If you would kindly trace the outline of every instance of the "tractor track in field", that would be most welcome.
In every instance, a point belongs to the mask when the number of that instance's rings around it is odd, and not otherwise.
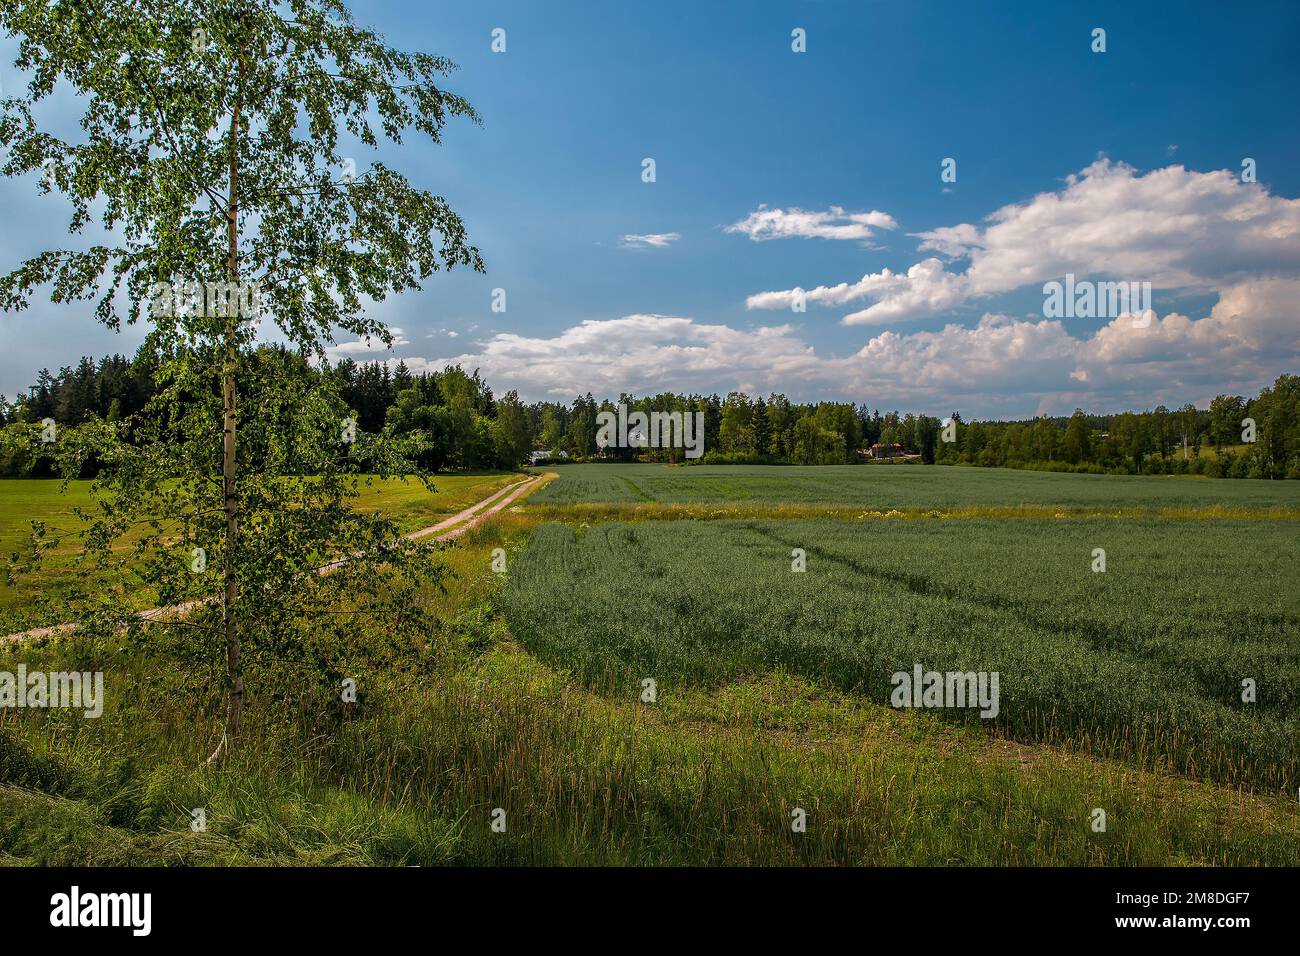
[[[507,507],[526,491],[538,487],[543,476],[535,475],[505,486],[457,513],[430,526],[405,535],[406,539],[415,541],[431,537],[436,543],[453,540]],[[78,624],[69,622],[0,636],[0,645],[13,644],[71,633],[77,630]],[[217,601],[215,596],[165,607],[152,608],[138,612],[137,617],[144,621],[156,620],[165,616],[183,618],[199,607]],[[316,568],[315,573],[322,575],[329,574],[360,555],[352,555]]]

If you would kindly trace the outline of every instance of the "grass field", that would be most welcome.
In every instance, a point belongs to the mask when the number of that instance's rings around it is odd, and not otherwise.
[[[579,464],[548,468],[560,477],[533,498],[539,504],[605,503],[835,505],[876,509],[942,510],[978,506],[1016,507],[1031,506],[1077,509],[1165,509],[1217,507],[1252,509],[1300,509],[1300,481],[1221,480],[1184,476],[1116,476],[1053,473],[1019,470],[909,465],[873,468],[858,466],[691,466]]]
[[[1212,444],[1203,444],[1198,453],[1189,447],[1186,452],[1189,460],[1194,459],[1198,457],[1212,459],[1218,458],[1220,454]],[[1224,445],[1220,453],[1230,457],[1240,456],[1249,452],[1250,446],[1243,443]],[[1183,451],[1180,447],[1174,450],[1175,457],[1183,457]]]
[[[920,664],[927,670],[1000,672],[1001,708],[995,720],[983,721],[972,709],[939,712],[1025,741],[1086,741],[1094,752],[1124,755],[1243,787],[1285,792],[1300,784],[1300,590],[1295,587],[1300,558],[1298,523],[1077,519],[655,522],[599,525],[580,531],[557,524],[540,527],[503,598],[512,634],[550,663],[572,669],[595,687],[613,681],[630,689],[651,675],[666,693],[685,686],[715,686],[780,670],[886,706],[892,674]],[[1243,678],[1257,682],[1258,702],[1241,703]],[[1091,571],[1093,547],[1106,550],[1107,572]],[[806,551],[806,572],[792,572],[792,551]]]
[[[220,733],[221,689],[174,662],[95,636],[0,648],[0,667],[104,669],[108,690],[104,716],[0,708],[0,864],[786,864],[1071,865],[1300,864],[1300,588],[1294,483],[1079,476],[957,468],[697,468],[562,466],[553,482],[442,550],[449,585],[424,589],[427,638],[404,662],[375,664],[366,649],[385,638],[383,621],[359,621],[350,668],[367,694],[343,720],[327,721],[290,696],[252,692],[244,740],[219,771],[203,765]],[[896,710],[889,705],[891,671],[929,668],[1000,671],[1000,714],[989,722],[962,710]],[[394,487],[368,500],[414,526],[456,508]],[[206,808],[207,833],[190,831],[191,808]],[[494,548],[506,549],[508,572],[492,573]],[[1244,677],[1257,682],[1256,703],[1240,701]],[[791,832],[794,809],[808,812],[807,833]],[[1106,549],[1106,572],[1092,572],[1093,548]],[[1106,809],[1108,829],[1091,829],[1093,809]],[[490,828],[495,809],[508,814],[504,834]],[[657,700],[642,699],[644,677],[656,680]],[[805,551],[806,571],[791,571],[793,549]]]
[[[362,511],[384,510],[405,533],[420,529],[469,506],[512,480],[512,476],[498,473],[439,475],[432,494],[418,480],[377,480],[362,485],[355,506]],[[0,559],[6,560],[30,538],[33,520],[46,523],[52,535],[59,530],[74,531],[82,527],[75,510],[96,511],[90,481],[71,481],[65,486],[57,480],[0,479]],[[0,576],[0,630],[5,626],[5,613],[21,610],[36,589],[57,594],[70,575],[83,573],[75,564],[81,540],[73,535],[46,553],[42,569],[13,588]],[[128,537],[121,540],[118,551],[126,552],[134,539]],[[141,594],[141,607],[151,606],[151,596]]]

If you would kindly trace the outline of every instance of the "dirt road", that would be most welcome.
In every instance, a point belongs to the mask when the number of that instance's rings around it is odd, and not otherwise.
[[[420,540],[432,536],[434,541],[447,541],[458,537],[510,504],[541,481],[541,476],[533,476],[524,480],[505,486],[486,498],[435,524],[406,535],[409,540]],[[0,645],[55,636],[72,632],[78,627],[73,622],[33,629],[0,637]],[[151,620],[164,616],[184,617],[202,604],[216,601],[216,597],[170,606],[140,611],[138,615],[142,620]],[[317,568],[317,574],[328,574],[352,558],[346,558]]]

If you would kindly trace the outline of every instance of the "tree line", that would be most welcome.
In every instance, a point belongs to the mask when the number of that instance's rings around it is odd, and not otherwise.
[[[599,448],[597,416],[622,404],[631,412],[704,412],[704,464],[846,464],[877,454],[909,462],[1129,474],[1199,474],[1217,477],[1300,478],[1300,376],[1284,374],[1256,397],[1219,395],[1203,410],[1191,405],[1109,415],[1085,414],[1014,421],[964,420],[959,410],[943,418],[844,402],[795,403],[778,393],[755,397],[736,391],[725,396],[666,392],[640,398],[626,393],[599,401],[589,392],[569,403],[547,401],[524,404],[513,390],[499,397],[479,374],[452,365],[440,371],[412,373],[403,362],[314,362],[282,346],[260,346],[258,355],[299,377],[318,378],[349,409],[354,427],[364,433],[423,436],[419,465],[430,471],[506,469],[516,467],[537,451],[546,459],[685,462],[683,448]],[[30,389],[9,403],[0,396],[0,425],[15,427],[52,420],[59,426],[77,426],[94,419],[118,423],[146,413],[162,358],[146,344],[131,358],[119,354],[39,373]],[[9,448],[0,455],[0,475],[51,475],[51,462],[36,453]]]
[[[955,442],[940,444],[936,459],[941,463],[961,463],[986,466],[1119,474],[1196,474],[1210,477],[1300,479],[1300,376],[1285,373],[1254,397],[1217,395],[1204,410],[1187,403],[1174,411],[1162,405],[1150,411],[1091,416],[1078,409],[1068,418],[1041,418],[1015,422],[977,421],[958,425]]]

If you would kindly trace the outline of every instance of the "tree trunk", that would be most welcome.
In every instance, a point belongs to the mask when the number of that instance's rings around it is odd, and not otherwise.
[[[236,613],[238,595],[236,569],[238,542],[238,501],[236,491],[236,423],[237,401],[235,375],[238,356],[238,316],[227,295],[222,386],[223,400],[223,498],[226,526],[223,567],[224,586],[222,608],[228,684],[226,736],[230,741],[239,735],[241,726],[244,696],[240,638]],[[227,231],[228,245],[227,276],[230,283],[239,283],[238,240],[238,140],[242,109],[242,90],[244,62],[241,54],[238,67],[238,81],[230,126],[229,147],[229,187],[227,207]]]

